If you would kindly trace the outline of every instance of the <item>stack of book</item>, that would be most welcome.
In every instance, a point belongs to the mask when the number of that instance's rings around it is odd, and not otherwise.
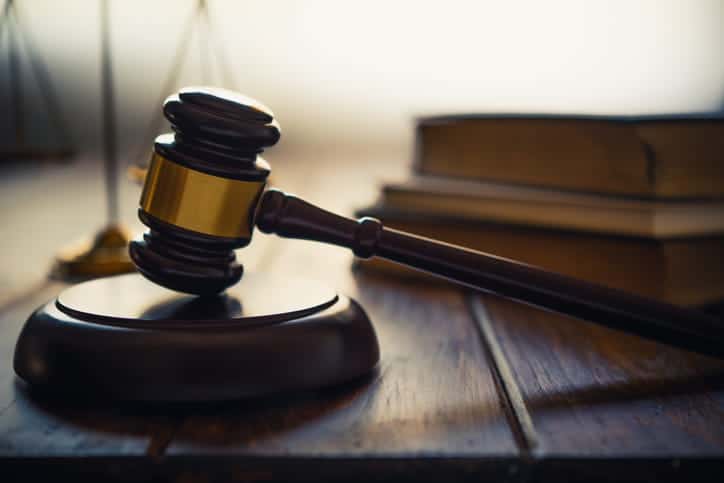
[[[527,263],[553,271],[681,305],[704,305],[724,300],[724,119],[655,117],[631,118],[539,116],[457,116],[420,119],[416,131],[416,157],[413,172],[406,182],[384,185],[378,202],[357,214],[383,219],[385,225]],[[412,271],[382,260],[359,262],[359,267],[411,276]]]

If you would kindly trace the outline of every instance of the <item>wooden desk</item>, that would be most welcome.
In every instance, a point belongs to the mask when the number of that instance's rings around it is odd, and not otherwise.
[[[34,477],[73,476],[80,480],[233,481],[274,480],[353,481],[418,479],[436,481],[667,480],[720,479],[724,468],[724,364],[491,296],[442,285],[418,285],[350,272],[351,255],[340,249],[258,235],[253,247],[239,254],[248,269],[289,271],[323,280],[360,301],[374,322],[381,342],[382,362],[377,373],[349,385],[308,393],[206,406],[133,406],[85,401],[73,403],[43,399],[29,393],[12,371],[12,350],[21,325],[31,311],[63,288],[58,282],[42,281],[5,301],[0,309],[0,473],[3,481],[32,481]],[[320,204],[348,212],[369,201],[375,186],[356,169],[330,171],[325,180],[302,175],[307,166],[278,168],[277,183]],[[340,186],[349,187],[342,198],[336,195]]]

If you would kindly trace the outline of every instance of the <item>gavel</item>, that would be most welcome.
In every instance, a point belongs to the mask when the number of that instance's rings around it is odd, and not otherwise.
[[[475,289],[493,293],[678,347],[718,357],[724,357],[724,322],[705,313],[672,305],[554,273],[526,264],[385,227],[379,220],[367,217],[356,220],[331,213],[294,196],[275,189],[264,190],[271,168],[260,154],[280,139],[280,128],[271,110],[257,101],[227,90],[212,88],[184,88],[164,101],[163,110],[174,132],[157,137],[140,202],[139,218],[149,229],[142,239],[131,242],[130,255],[137,268],[147,279],[171,289],[202,296],[217,294],[242,279],[243,267],[236,260],[234,250],[250,244],[254,228],[283,237],[311,240],[350,248],[358,258],[381,257]]]

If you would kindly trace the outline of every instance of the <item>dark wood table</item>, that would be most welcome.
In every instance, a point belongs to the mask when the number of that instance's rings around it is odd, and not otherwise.
[[[304,480],[309,481],[430,480],[434,481],[701,480],[722,481],[724,473],[724,362],[684,352],[490,295],[485,295],[443,284],[414,283],[350,271],[351,256],[343,250],[306,242],[283,240],[258,234],[253,247],[239,254],[249,270],[281,270],[322,280],[360,301],[376,325],[383,355],[379,370],[368,378],[343,386],[313,392],[203,406],[139,406],[105,402],[52,400],[35,396],[13,375],[12,352],[20,327],[31,311],[61,290],[64,284],[42,279],[44,273],[34,268],[39,281],[0,299],[0,481],[7,482],[59,476],[94,481],[235,481]],[[290,163],[276,166],[274,182],[321,205],[348,212],[369,202],[374,193],[373,173],[389,170],[381,163],[346,169],[315,169],[315,176],[305,176],[308,165]],[[95,209],[75,197],[61,209]]]

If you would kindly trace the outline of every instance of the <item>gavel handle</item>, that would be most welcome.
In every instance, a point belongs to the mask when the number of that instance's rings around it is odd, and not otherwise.
[[[681,348],[724,358],[724,322],[709,315],[590,283],[496,256],[383,227],[381,222],[373,218],[351,219],[334,214],[277,190],[268,190],[263,196],[256,215],[256,224],[264,233],[274,233],[283,237],[313,240],[350,248],[358,256],[364,258],[376,256],[409,266],[473,288],[496,293],[526,303],[549,309]]]

